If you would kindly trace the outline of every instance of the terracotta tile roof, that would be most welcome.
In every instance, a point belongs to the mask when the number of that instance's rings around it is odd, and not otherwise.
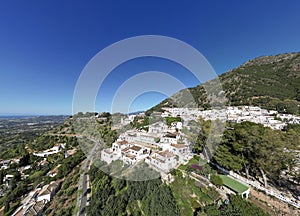
[[[131,150],[131,147],[127,147],[121,150],[123,152],[127,152],[130,148]]]
[[[135,151],[140,151],[142,148],[138,146],[134,145],[136,146],[132,146],[131,149]]]
[[[136,156],[134,155],[129,154],[125,154],[124,156],[131,159],[132,160],[136,158]]]
[[[162,157],[169,158],[173,157],[175,155],[173,153],[167,150],[159,152],[156,153],[162,156]]]
[[[129,143],[125,140],[121,141],[118,141],[117,144],[120,145],[124,145]]]
[[[160,158],[153,156],[151,158],[158,161],[162,163],[165,163],[165,160],[161,160]]]
[[[186,148],[187,146],[183,144],[171,144],[172,147],[177,148]]]

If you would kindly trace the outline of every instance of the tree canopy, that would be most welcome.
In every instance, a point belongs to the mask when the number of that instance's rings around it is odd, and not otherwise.
[[[299,144],[300,135],[291,129],[286,132],[278,130],[273,130],[260,124],[257,124],[249,122],[241,122],[243,123],[233,125],[233,130],[226,130],[221,143],[214,156],[214,160],[223,167],[237,171],[245,171],[246,174],[251,173],[255,176],[259,174],[267,175],[272,180],[276,181],[280,178],[282,171],[286,170],[291,171],[296,165],[296,155],[293,150],[295,150]]]

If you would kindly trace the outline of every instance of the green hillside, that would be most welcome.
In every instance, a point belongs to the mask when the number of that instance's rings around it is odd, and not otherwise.
[[[267,56],[259,57],[249,61],[238,67],[219,76],[220,81],[227,99],[226,105],[231,105],[235,106],[240,105],[255,105],[264,108],[277,110],[280,112],[287,113],[300,114],[300,52],[295,53],[283,54],[273,56]],[[176,101],[181,101],[177,98],[184,98],[185,91],[189,90],[200,108],[206,109],[210,108],[210,103],[209,98],[202,85],[209,85],[210,81],[201,85],[178,92],[170,98],[163,101],[156,106],[150,109],[148,113],[152,111],[158,111],[163,107],[176,107],[181,106],[173,102]]]

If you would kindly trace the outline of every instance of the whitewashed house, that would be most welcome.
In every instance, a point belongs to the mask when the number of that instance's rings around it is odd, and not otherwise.
[[[129,142],[132,142],[136,140],[137,138],[137,133],[134,131],[129,131],[125,133],[120,135],[120,139],[125,140]]]
[[[155,143],[155,140],[156,136],[152,134],[146,133],[141,132],[141,133],[138,134],[139,136],[138,135],[139,139],[137,141],[148,143]]]
[[[180,138],[179,134],[173,133],[167,133],[162,137],[161,138],[160,142],[163,143],[171,143],[169,144],[173,143],[177,143],[177,140]]]
[[[52,154],[56,154],[62,150],[60,149],[64,149],[66,145],[65,143],[59,143],[55,144],[51,149],[49,149],[42,152],[34,153],[32,154],[39,157],[45,157]]]
[[[167,150],[163,151],[157,152],[148,157],[147,158],[145,161],[147,163],[151,166],[153,166],[165,172],[169,172],[169,171],[177,166],[178,162],[175,155],[171,152]]]
[[[118,140],[112,144],[112,150],[118,152],[120,154],[121,154],[121,150],[123,149],[131,146],[128,141],[124,140]]]
[[[45,185],[40,191],[38,194],[38,195],[36,199],[37,202],[42,201],[46,203],[51,201],[52,197],[54,196],[58,189],[60,185],[60,184],[56,182],[52,182],[48,185]]]
[[[156,123],[149,125],[148,133],[152,133],[153,135],[153,133],[158,135],[163,133],[163,132],[167,130],[167,126],[162,122],[157,122],[159,123]]]
[[[122,158],[123,162],[129,165],[132,165],[136,163],[137,162],[137,158],[136,156],[129,153],[124,153],[122,156]]]
[[[116,151],[114,151],[110,148],[108,148],[101,151],[101,160],[102,160],[109,164],[113,161],[120,159],[121,155],[122,154],[120,154]]]
[[[189,151],[189,147],[187,145],[181,144],[173,144],[173,143],[169,145],[169,151],[177,155],[183,155],[188,153]]]

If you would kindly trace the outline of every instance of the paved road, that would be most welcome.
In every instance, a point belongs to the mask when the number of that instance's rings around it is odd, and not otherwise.
[[[83,170],[86,170],[83,175],[82,190],[81,201],[80,205],[79,214],[81,216],[81,215],[85,215],[86,208],[87,202],[87,194],[88,196],[87,189],[87,178],[88,172],[87,174],[88,167],[90,162],[86,163],[87,165],[87,167]]]
[[[80,206],[78,214],[78,216],[85,216],[86,214],[87,199],[88,193],[87,189],[88,179],[87,181],[88,175],[88,171],[90,167],[92,161],[95,154],[95,151],[99,145],[99,142],[96,140],[92,138],[88,138],[91,140],[95,142],[96,143],[95,145],[88,156],[85,163],[82,168],[83,172],[83,178],[81,188],[82,188],[82,192],[80,200]]]

